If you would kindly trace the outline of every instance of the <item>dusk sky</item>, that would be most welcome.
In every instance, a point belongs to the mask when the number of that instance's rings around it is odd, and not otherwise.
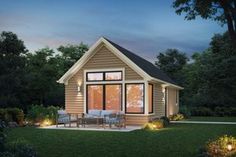
[[[176,15],[175,11],[172,7],[172,0],[129,0],[92,0],[88,1],[70,0],[52,0],[48,1],[42,0],[33,1],[27,0],[20,0],[16,1],[8,0],[4,1],[0,0],[0,31],[11,31],[17,34],[19,38],[23,40],[27,48],[32,51],[48,46],[51,48],[56,48],[60,45],[71,44],[78,44],[82,41],[90,46],[92,44],[102,36],[104,36],[122,46],[134,52],[152,62],[158,53],[168,48],[176,48],[190,55],[194,52],[206,49],[209,45],[212,36],[216,33],[220,33],[225,32],[226,27],[222,27],[213,21],[199,19],[192,21],[188,21],[184,20],[184,15],[180,16]]]

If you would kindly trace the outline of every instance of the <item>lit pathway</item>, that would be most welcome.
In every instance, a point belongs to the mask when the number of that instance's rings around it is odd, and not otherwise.
[[[221,124],[232,125],[236,125],[236,122],[218,122],[204,121],[170,121],[170,123],[186,124]]]

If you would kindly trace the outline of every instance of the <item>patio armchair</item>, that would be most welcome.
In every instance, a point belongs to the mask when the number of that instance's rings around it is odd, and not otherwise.
[[[66,127],[66,124],[69,124],[69,127],[71,127],[71,122],[78,122],[78,115],[75,116],[75,115],[67,113],[65,110],[58,110],[57,112],[56,123],[56,127],[58,127],[58,124],[64,124],[64,127]],[[77,124],[78,126],[78,123]]]
[[[109,124],[110,129],[112,126],[113,125],[114,125],[120,129],[122,127],[126,128],[126,121],[125,114],[120,112],[116,112],[118,113],[112,113],[108,115],[105,115],[104,120],[106,124]]]

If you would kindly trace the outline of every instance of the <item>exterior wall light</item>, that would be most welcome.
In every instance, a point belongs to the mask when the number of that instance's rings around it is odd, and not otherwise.
[[[81,86],[79,84],[77,87],[77,91],[80,92],[81,92]]]

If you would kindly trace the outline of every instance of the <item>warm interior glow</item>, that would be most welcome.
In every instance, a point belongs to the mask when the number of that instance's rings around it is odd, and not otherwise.
[[[149,89],[148,94],[148,102],[149,104],[148,103],[149,107],[148,105],[149,113],[152,113],[153,111],[153,85],[149,84],[149,86],[148,91]]]
[[[105,75],[105,79],[108,80],[122,80],[122,72],[106,72]]]
[[[126,112],[131,113],[143,113],[144,111],[144,94],[143,90],[144,86],[143,84],[127,84],[126,87]]]
[[[119,84],[113,84],[115,85],[109,84],[105,85],[88,85],[87,98],[88,110],[96,109],[101,110],[103,110],[105,106],[106,111],[107,110],[113,110],[120,111],[121,109],[121,104],[122,100],[121,95],[122,90],[121,89],[121,85]]]
[[[103,109],[103,85],[90,85],[89,84],[87,93],[88,103],[88,110],[92,109],[96,109],[101,110]]]
[[[92,72],[94,73],[87,73],[87,80],[89,81],[102,80],[103,80],[103,73],[96,73]]]
[[[120,111],[121,109],[121,103],[122,99],[121,98],[121,85],[105,85],[105,88],[106,92],[105,90],[106,95],[105,98],[105,102],[106,110],[113,110]]]

